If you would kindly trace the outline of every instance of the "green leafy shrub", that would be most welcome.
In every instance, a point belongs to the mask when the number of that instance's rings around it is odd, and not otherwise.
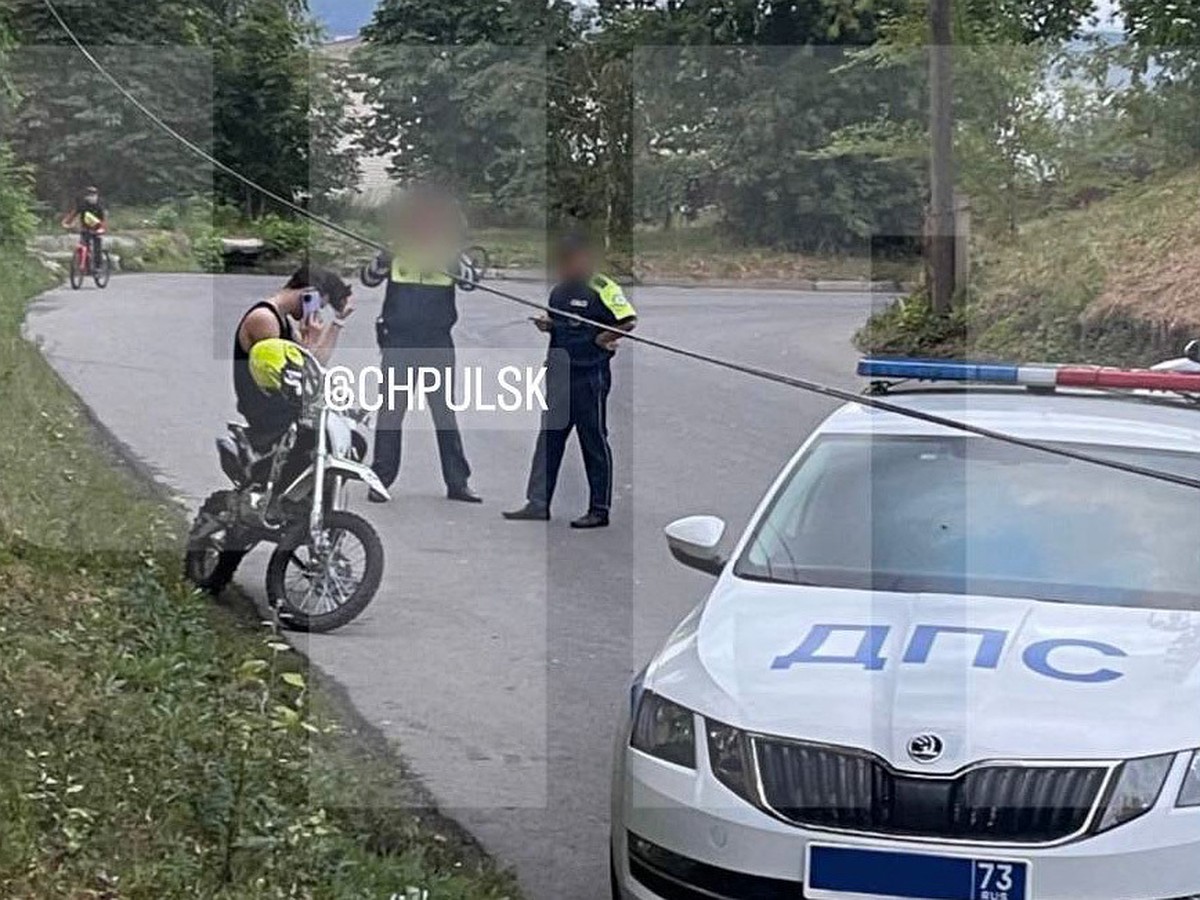
[[[190,236],[192,247],[192,255],[201,271],[213,273],[223,272],[225,267],[222,240],[220,236],[212,225],[204,225],[194,229]]]
[[[164,204],[156,209],[151,218],[151,224],[156,228],[166,231],[172,231],[180,228],[183,217],[179,208],[174,204]]]
[[[959,358],[965,355],[967,334],[966,315],[960,306],[948,315],[935,314],[927,293],[922,289],[897,301],[885,309],[872,315],[866,325],[855,335],[855,344],[862,352],[877,355],[920,357]]]
[[[18,162],[7,144],[0,143],[0,245],[16,246],[24,244],[35,232],[37,221],[31,206],[33,178],[30,168]]]
[[[254,223],[254,228],[266,244],[268,254],[272,256],[287,256],[303,252],[309,247],[312,237],[309,226],[302,221],[283,218],[275,215],[267,215]]]

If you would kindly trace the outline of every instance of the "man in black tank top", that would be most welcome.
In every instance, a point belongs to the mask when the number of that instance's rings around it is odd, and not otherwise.
[[[235,333],[233,349],[233,378],[238,410],[249,425],[248,435],[254,448],[261,451],[270,447],[290,425],[295,415],[294,408],[282,394],[268,394],[257,385],[251,375],[249,363],[251,350],[260,341],[279,338],[295,342],[309,351],[323,364],[327,362],[335,346],[345,319],[353,312],[351,288],[334,273],[323,269],[304,267],[293,274],[281,292],[252,306],[240,321]],[[310,298],[310,308],[328,305],[335,310],[335,319],[323,325],[315,315],[305,315],[305,298]]]

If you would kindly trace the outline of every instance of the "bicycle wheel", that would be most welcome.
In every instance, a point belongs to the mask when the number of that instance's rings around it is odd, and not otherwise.
[[[104,289],[108,286],[111,276],[111,259],[108,252],[104,251],[100,255],[96,262],[95,268],[93,272],[93,278],[96,285],[99,289]]]
[[[84,281],[86,267],[82,258],[84,252],[78,248],[72,257],[69,276],[72,289],[77,290],[81,289]]]
[[[479,280],[484,280],[490,266],[490,258],[486,248],[480,245],[473,245],[465,250],[463,254],[466,259],[469,260],[476,273]]]

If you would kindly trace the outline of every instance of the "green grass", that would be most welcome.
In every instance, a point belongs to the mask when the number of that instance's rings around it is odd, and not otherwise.
[[[21,256],[0,254],[0,471],[0,834],[0,896],[10,900],[58,898],[386,898],[414,886],[434,900],[496,900],[517,897],[515,886],[449,825],[421,808],[424,799],[384,747],[367,747],[338,723],[338,703],[320,691],[298,657],[266,629],[216,609],[177,580],[182,515],[114,461],[74,398],[19,332],[27,299],[48,284],[42,273]]]
[[[672,278],[739,280],[874,280],[907,281],[917,276],[916,262],[909,258],[890,258],[872,259],[866,254],[808,254],[765,248],[738,246],[715,224],[673,228],[669,230],[654,228],[637,229],[634,236],[635,270],[645,279]]]
[[[1194,300],[1200,275],[1200,210],[1194,200],[1200,191],[1200,171],[1188,171],[1127,188],[1087,208],[1055,213],[1023,224],[1018,235],[983,241],[975,249],[974,269],[965,307],[949,321],[933,318],[924,299],[912,298],[877,316],[857,338],[861,348],[879,352],[1042,361],[1081,362],[1120,365],[1148,365],[1179,354],[1185,341],[1200,334],[1200,306]]]

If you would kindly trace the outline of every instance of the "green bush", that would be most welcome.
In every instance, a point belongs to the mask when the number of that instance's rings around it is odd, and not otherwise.
[[[253,228],[266,244],[268,254],[272,256],[287,256],[302,252],[309,247],[312,237],[308,224],[299,220],[287,219],[269,214],[254,223]]]
[[[35,233],[37,222],[31,206],[33,178],[30,168],[18,162],[7,144],[0,143],[0,245],[15,246],[23,245]]]
[[[151,222],[154,227],[166,231],[173,231],[180,227],[182,220],[180,209],[174,204],[164,204],[156,209],[151,218]]]
[[[224,272],[225,262],[221,237],[212,225],[204,225],[194,229],[189,236],[192,244],[192,254],[201,271],[215,273]]]
[[[866,325],[855,335],[855,345],[865,353],[876,355],[919,357],[962,358],[965,354],[967,332],[965,311],[960,307],[947,316],[934,313],[928,294],[922,289],[897,301],[882,311],[872,315]]]

